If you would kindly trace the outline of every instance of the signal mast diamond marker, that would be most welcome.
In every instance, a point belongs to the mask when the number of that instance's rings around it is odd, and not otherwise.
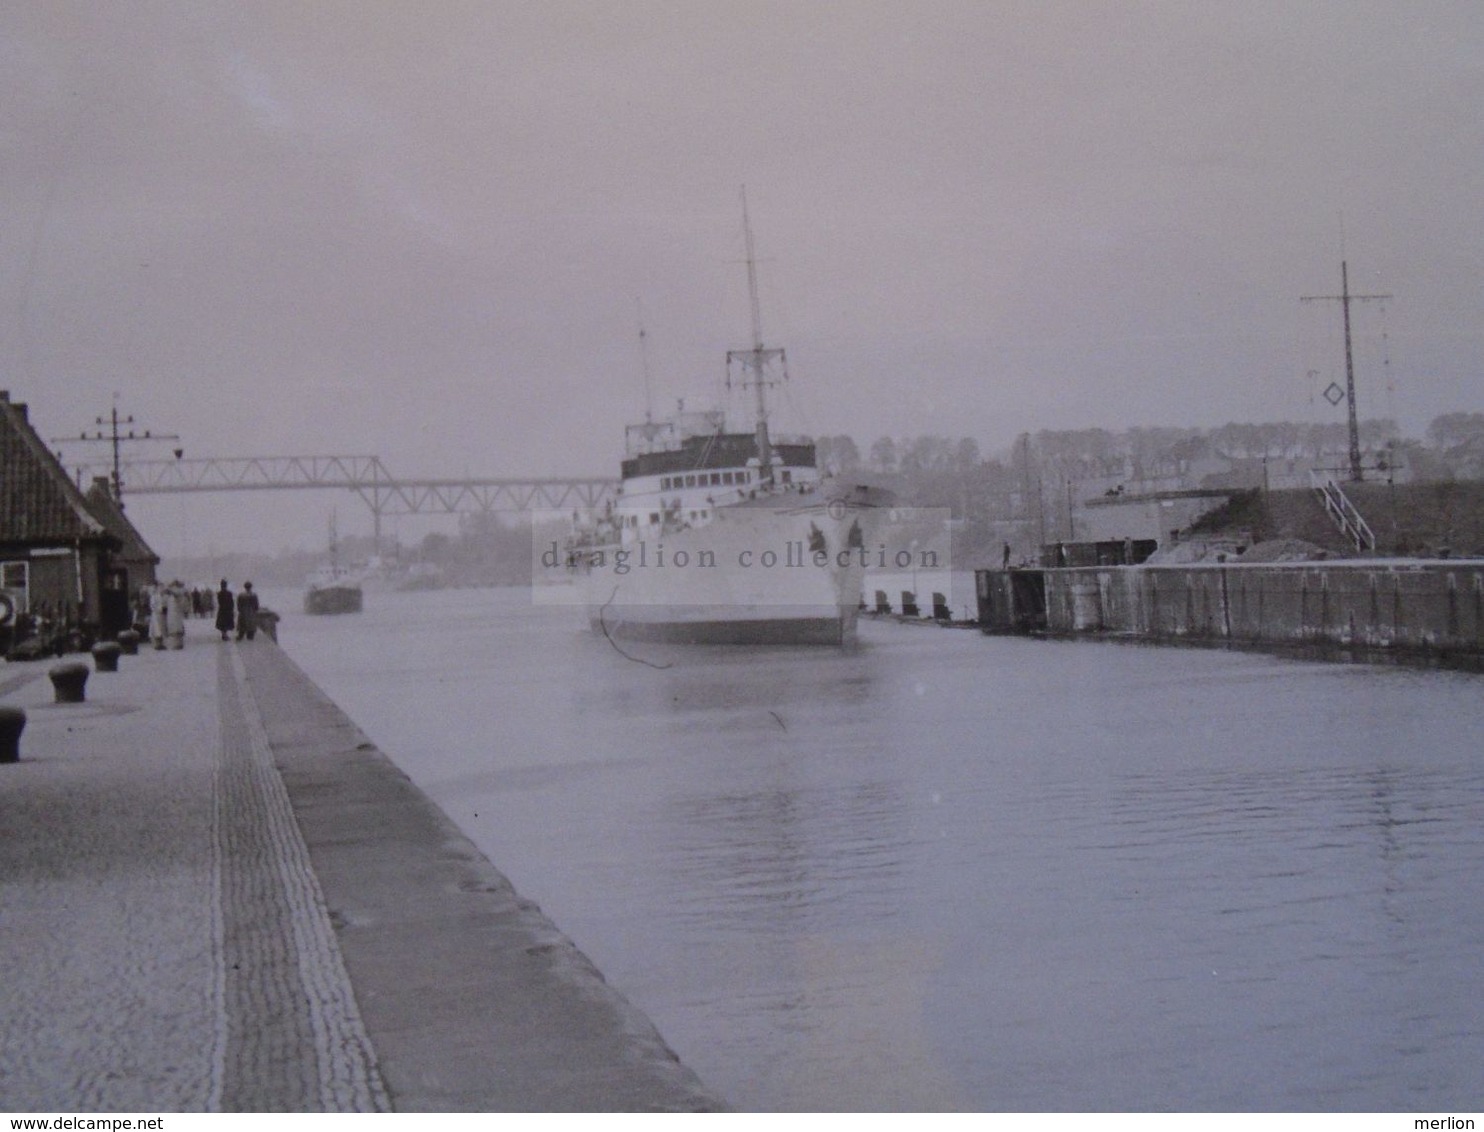
[[[1333,406],[1337,406],[1344,400],[1346,395],[1344,389],[1334,382],[1331,382],[1329,386],[1323,391],[1324,398]]]

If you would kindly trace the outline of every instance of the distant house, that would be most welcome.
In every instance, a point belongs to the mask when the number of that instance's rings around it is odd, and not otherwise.
[[[8,392],[0,391],[0,621],[10,630],[19,619],[43,619],[53,626],[110,636],[129,624],[129,570],[114,557],[124,550],[124,540],[109,529],[29,422],[26,405],[11,402]]]
[[[1484,436],[1473,436],[1445,450],[1443,459],[1452,475],[1459,479],[1475,480],[1484,479]]]

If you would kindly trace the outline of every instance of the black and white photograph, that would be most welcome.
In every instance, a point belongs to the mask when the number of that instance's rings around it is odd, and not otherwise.
[[[1269,1114],[1406,1132],[1474,1129],[1484,1087],[1484,5],[1455,0],[0,0],[0,1109],[14,1129],[180,1129],[234,1114],[716,1114],[1013,1114],[1101,1125],[1148,1113],[1223,1121]]]

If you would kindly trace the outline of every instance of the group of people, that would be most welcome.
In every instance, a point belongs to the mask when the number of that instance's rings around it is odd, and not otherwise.
[[[216,614],[215,625],[225,642],[235,630],[237,640],[251,640],[255,637],[260,606],[258,597],[254,592],[250,581],[244,582],[242,592],[233,597],[227,579],[222,579],[216,598]]]
[[[185,595],[187,617],[207,618],[214,615],[216,608],[215,592],[208,586],[200,585],[186,588]]]
[[[195,596],[198,591],[189,590],[178,579],[167,584],[153,584],[141,593],[138,613],[156,650],[183,648],[186,618],[210,612],[210,606],[203,607]],[[244,582],[241,592],[234,596],[227,580],[223,579],[214,599],[215,626],[224,641],[229,640],[234,632],[237,640],[254,640],[258,626],[259,600],[250,582]]]

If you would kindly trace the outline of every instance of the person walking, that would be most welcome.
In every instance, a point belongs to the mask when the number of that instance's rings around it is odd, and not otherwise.
[[[237,624],[236,637],[239,641],[243,639],[253,640],[256,632],[259,600],[252,587],[252,582],[243,582],[243,590],[236,597]]]
[[[185,624],[188,608],[188,594],[182,582],[174,579],[167,588],[166,594],[165,621],[166,639],[169,648],[173,650],[182,649],[184,644]]]
[[[150,604],[149,634],[154,650],[162,650],[166,649],[167,611],[169,600],[165,587],[156,582],[151,588],[149,600]]]
[[[216,613],[215,626],[220,633],[222,641],[228,641],[235,627],[235,598],[229,587],[227,579],[222,579],[220,588],[216,596]]]

